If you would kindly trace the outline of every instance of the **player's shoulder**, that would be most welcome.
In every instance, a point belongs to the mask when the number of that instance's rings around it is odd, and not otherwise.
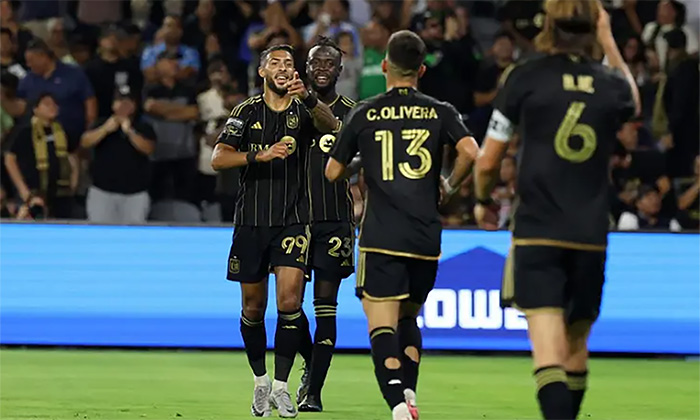
[[[339,95],[336,103],[337,105],[341,105],[347,108],[351,109],[355,107],[357,103],[357,102],[350,98],[344,95]]]
[[[440,117],[444,113],[451,113],[458,114],[457,110],[450,102],[442,101],[424,93],[419,91],[415,93],[415,97],[417,105],[426,107],[434,107]]]
[[[256,95],[248,98],[233,108],[230,115],[232,117],[240,117],[246,115],[252,111],[256,110],[260,105],[264,103],[261,95]]]

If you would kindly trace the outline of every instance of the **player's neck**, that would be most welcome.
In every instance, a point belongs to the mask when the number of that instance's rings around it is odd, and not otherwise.
[[[287,109],[290,105],[293,98],[289,95],[286,94],[281,96],[267,87],[264,88],[263,98],[266,104],[271,110],[276,111],[283,111]]]
[[[333,89],[328,89],[326,92],[314,91],[314,94],[316,94],[319,100],[324,103],[328,105],[329,105],[335,101],[338,97],[338,95],[334,87]]]
[[[393,77],[390,73],[387,73],[386,81],[387,83],[387,92],[395,88],[408,88],[417,89],[418,82],[418,78],[416,77],[397,78]]]

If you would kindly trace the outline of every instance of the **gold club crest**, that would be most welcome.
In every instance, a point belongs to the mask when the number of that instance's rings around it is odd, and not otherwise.
[[[319,148],[325,153],[329,153],[331,150],[336,140],[335,136],[331,134],[325,134],[320,138],[319,143]]]
[[[238,258],[234,257],[229,259],[229,272],[233,274],[238,274],[240,271],[240,261]]]
[[[280,141],[285,142],[287,143],[287,147],[290,155],[294,153],[296,151],[297,147],[297,143],[294,137],[290,136],[283,136]]]
[[[294,114],[288,114],[286,117],[286,124],[289,129],[296,129],[299,125],[299,116]]]

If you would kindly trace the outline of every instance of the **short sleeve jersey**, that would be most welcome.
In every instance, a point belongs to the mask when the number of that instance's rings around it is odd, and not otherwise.
[[[338,133],[318,134],[313,138],[308,176],[311,188],[311,198],[312,218],[314,222],[327,221],[340,221],[349,222],[353,221],[353,204],[348,180],[331,183],[325,178],[325,168]],[[342,121],[351,109],[355,106],[355,102],[345,96],[339,95],[336,100],[329,105],[337,119]]]
[[[334,159],[347,165],[359,150],[368,190],[360,236],[360,250],[367,252],[374,252],[419,259],[437,260],[440,254],[441,234],[442,229],[438,212],[440,174],[444,144],[454,145],[462,138],[470,135],[454,107],[410,88],[395,88],[387,92],[359,103],[347,116],[339,138],[331,154]]]
[[[578,56],[560,54],[535,57],[503,73],[505,81],[494,103],[494,108],[487,136],[499,141],[508,141],[516,128],[520,137],[517,186],[518,202],[514,219],[514,238],[541,239],[561,245],[606,245],[609,224],[608,167],[616,139],[616,131],[635,113],[631,90],[626,81],[611,69]]]
[[[241,168],[240,185],[235,204],[234,226],[285,226],[295,224],[306,224],[310,222],[309,194],[306,174],[311,144],[315,131],[313,120],[309,111],[300,101],[293,99],[284,111],[274,111],[268,107],[260,94],[249,98],[233,109],[217,141],[231,146],[242,152],[265,150],[277,142],[291,140],[289,148],[290,155],[285,159],[275,159],[269,162],[257,162]]]

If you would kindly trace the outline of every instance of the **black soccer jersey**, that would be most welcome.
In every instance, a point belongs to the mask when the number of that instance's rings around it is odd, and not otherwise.
[[[441,226],[438,213],[439,187],[443,148],[445,144],[455,145],[461,138],[471,135],[453,106],[430,97],[410,88],[396,88],[385,93],[357,104],[347,117],[339,138],[331,154],[339,162],[348,164],[359,150],[361,156],[368,192],[360,236],[360,249],[366,252],[375,252],[421,259],[437,260],[440,254]]]
[[[325,169],[329,154],[336,140],[337,133],[324,134],[318,133],[315,137],[312,144],[308,177],[311,187],[311,196],[312,218],[314,222],[325,221],[345,221],[349,222],[353,220],[353,204],[350,190],[349,181],[345,180],[334,183],[329,183],[325,176]],[[335,115],[341,122],[356,103],[345,96],[339,95],[334,102],[329,105]]]
[[[290,155],[284,160],[278,159],[265,163],[254,163],[241,168],[240,186],[236,200],[234,218],[234,226],[283,226],[301,223],[305,224],[310,222],[308,187],[306,175],[312,137],[315,131],[311,114],[300,101],[294,99],[286,110],[278,112],[271,110],[264,101],[260,94],[247,100],[233,109],[218,140],[243,152],[267,150],[271,145],[283,140],[291,140]]]
[[[598,247],[606,245],[609,222],[608,181],[609,159],[613,151],[617,129],[634,114],[634,104],[630,87],[621,76],[601,64],[576,56],[561,54],[534,58],[512,69],[506,76],[505,83],[495,101],[494,110],[487,135],[497,140],[507,141],[516,125],[520,136],[517,186],[519,201],[514,218],[514,237],[516,242],[526,240],[531,244],[554,245],[583,248],[589,245]]]

